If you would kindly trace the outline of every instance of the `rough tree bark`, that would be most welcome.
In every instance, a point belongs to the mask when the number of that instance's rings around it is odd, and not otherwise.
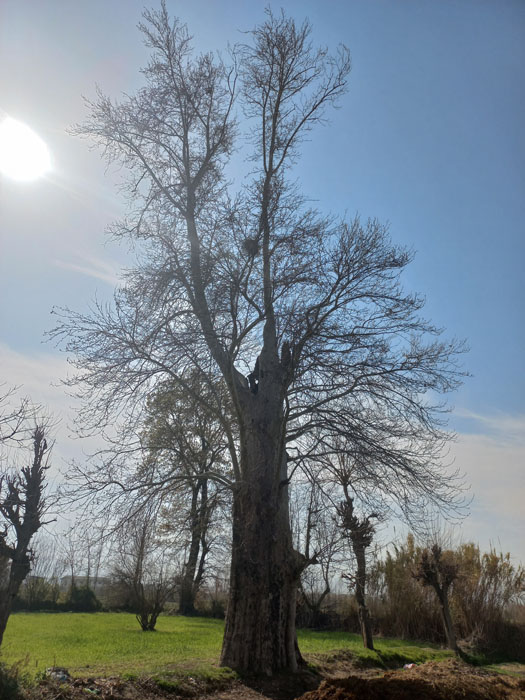
[[[282,408],[279,401],[278,386],[271,387],[271,370],[265,364],[257,395],[248,396],[244,414],[249,418],[241,429],[241,466],[244,478],[234,489],[232,557],[227,619],[221,659],[221,665],[267,673],[280,669],[296,670],[301,658],[296,642],[295,627],[296,592],[302,565],[300,555],[293,550],[288,507],[288,479],[282,427]]]

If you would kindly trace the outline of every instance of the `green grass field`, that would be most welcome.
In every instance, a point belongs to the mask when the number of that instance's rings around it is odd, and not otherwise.
[[[223,632],[223,622],[213,619],[172,616],[159,618],[156,632],[146,633],[141,631],[134,615],[123,613],[17,613],[10,616],[0,655],[1,660],[9,665],[24,659],[25,670],[32,676],[51,666],[66,666],[72,675],[83,676],[123,675],[132,676],[167,674],[187,674],[219,677],[225,673],[218,665]],[[450,652],[399,640],[378,639],[377,644],[379,655],[364,649],[359,635],[340,632],[317,632],[309,630],[298,630],[300,650],[315,662],[315,655],[333,655],[343,651],[353,653],[361,665],[401,665],[408,661],[417,662],[448,657]]]

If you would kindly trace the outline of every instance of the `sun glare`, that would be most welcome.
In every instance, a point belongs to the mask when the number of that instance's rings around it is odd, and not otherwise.
[[[20,181],[30,181],[39,178],[51,169],[51,160],[48,148],[42,139],[31,129],[23,123],[10,117],[7,117],[0,122],[0,172],[13,179]]]

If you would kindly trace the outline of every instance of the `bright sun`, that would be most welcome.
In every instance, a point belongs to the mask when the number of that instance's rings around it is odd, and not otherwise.
[[[9,177],[21,181],[28,181],[36,179],[51,169],[51,161],[49,151],[43,140],[31,129],[26,125],[10,117],[7,117],[0,122],[0,172]]]

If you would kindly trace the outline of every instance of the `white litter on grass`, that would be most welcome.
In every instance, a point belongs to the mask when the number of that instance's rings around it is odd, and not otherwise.
[[[68,669],[61,667],[51,667],[46,669],[46,675],[54,680],[58,681],[63,682],[71,680],[71,677],[69,673]]]

